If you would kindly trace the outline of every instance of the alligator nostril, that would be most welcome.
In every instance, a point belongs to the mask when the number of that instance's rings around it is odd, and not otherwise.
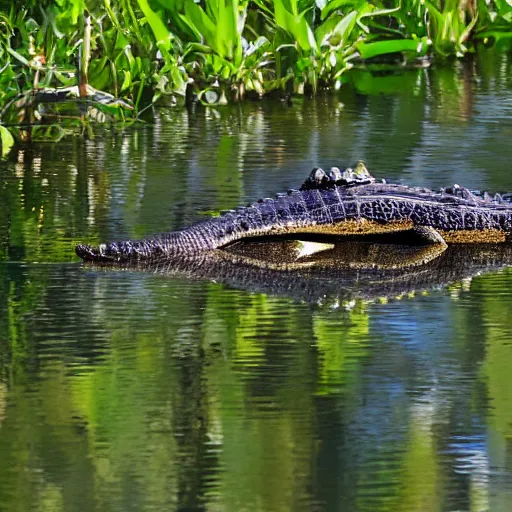
[[[97,259],[98,255],[97,250],[90,246],[90,245],[83,244],[79,244],[75,247],[75,251],[77,255],[78,256],[84,260],[90,261],[93,260]]]

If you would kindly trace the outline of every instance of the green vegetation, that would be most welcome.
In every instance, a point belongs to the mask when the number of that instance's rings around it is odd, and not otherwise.
[[[313,94],[321,88],[340,88],[348,79],[352,68],[413,65],[429,56],[441,58],[462,57],[479,43],[509,47],[512,40],[512,6],[502,0],[486,2],[473,0],[417,0],[364,2],[359,0],[55,0],[12,2],[1,0],[0,5],[0,109],[2,152],[6,154],[14,142],[12,136],[27,140],[42,138],[59,140],[70,126],[87,127],[87,120],[131,120],[154,103],[199,102],[218,105],[275,92],[285,94]]]

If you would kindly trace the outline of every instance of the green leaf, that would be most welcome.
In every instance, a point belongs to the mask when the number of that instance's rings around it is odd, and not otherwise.
[[[123,83],[121,87],[121,91],[123,91],[131,87],[132,83],[132,80],[130,71],[126,70],[124,72],[124,79]]]
[[[72,76],[73,77],[70,77],[64,74],[57,70],[54,71],[55,77],[58,79],[61,84],[67,87],[74,85],[76,82],[76,78]]]
[[[318,50],[314,34],[304,16],[305,12],[298,14],[289,13],[284,4],[284,0],[274,0],[275,16],[277,25],[294,37],[301,49],[305,51]]]
[[[219,3],[217,15],[217,27],[216,34],[217,48],[223,52],[218,54],[231,60],[234,59],[238,44],[239,36],[237,23],[238,17],[238,2],[235,0],[227,0],[227,4],[224,0],[219,0]]]
[[[173,89],[176,90],[180,91],[182,88],[184,93],[184,91],[186,84],[184,77],[182,73],[179,68],[175,66],[170,72],[173,83]]]
[[[178,18],[184,23],[191,32],[192,34],[197,40],[202,42],[203,40],[202,34],[187,16],[183,14],[178,14]],[[196,43],[199,44],[201,43]]]
[[[200,54],[208,54],[212,53],[212,49],[208,46],[200,43],[191,42],[193,43],[188,43],[183,53],[183,57],[187,56],[189,53],[193,53],[196,52]]]
[[[373,17],[387,15],[396,13],[400,11],[400,7],[388,9],[377,9],[372,7],[374,6],[368,6],[369,8],[367,12],[364,12],[360,15],[359,19],[366,17]]]
[[[355,25],[358,15],[357,11],[352,11],[345,16],[333,16],[320,25],[315,32],[315,35],[318,45],[322,45],[328,43],[333,46],[336,46],[342,43],[345,43],[350,35]]]
[[[334,11],[341,8],[351,6],[357,6],[365,2],[350,0],[333,0],[328,2],[325,6],[321,11],[321,19],[324,20],[329,17],[330,14]]]
[[[110,84],[113,76],[112,73],[112,69],[106,57],[102,57],[104,58],[96,60],[91,63],[90,75],[90,79],[91,85],[100,90],[106,89],[108,84]]]
[[[115,44],[114,49],[118,50],[122,50],[128,46],[130,44],[129,41],[122,32],[118,31],[116,31],[115,40]]]
[[[170,44],[173,37],[172,33],[168,30],[162,20],[151,8],[148,3],[148,0],[137,0],[140,8],[144,14],[152,30],[156,40],[157,45],[162,47],[166,49],[170,49]]]
[[[73,26],[74,25],[76,25],[78,21],[78,18],[83,15],[84,9],[84,0],[74,0],[71,4],[70,14]]]
[[[186,18],[188,18],[188,23],[194,27],[195,31],[201,35],[212,48],[218,53],[218,49],[216,43],[216,28],[213,22],[203,10],[203,9],[192,0],[186,0],[185,9]]]
[[[194,33],[207,44],[221,57],[229,60],[233,62],[237,65],[241,64],[243,58],[240,33],[239,34],[238,19],[239,13],[238,0],[208,0],[206,3],[206,12],[193,0],[185,0],[185,16],[181,15],[181,18]]]
[[[363,59],[367,59],[381,55],[407,51],[412,52],[416,52],[422,54],[426,50],[427,42],[422,40],[400,39],[398,40],[392,40],[380,41],[369,43],[360,43],[356,44],[356,47]]]
[[[133,74],[136,70],[136,62],[132,52],[130,46],[126,46],[124,50],[124,53],[127,59],[130,70]]]
[[[512,5],[506,0],[495,0],[494,3],[496,6],[499,16],[500,16],[508,22],[512,21]]]
[[[27,66],[30,66],[30,64],[28,60],[26,59],[20,54],[11,48],[9,47],[6,48],[6,49],[8,53],[9,53],[23,64]]]
[[[0,124],[0,139],[2,146],[2,153],[1,151],[2,157],[7,156],[14,144],[14,139],[12,135],[8,129]]]
[[[494,38],[497,42],[502,40],[503,39],[512,39],[512,31],[487,30],[489,31],[479,32],[475,37],[480,40],[484,40],[490,38]]]

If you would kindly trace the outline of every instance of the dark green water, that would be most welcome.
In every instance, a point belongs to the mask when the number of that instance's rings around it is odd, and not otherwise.
[[[74,256],[73,243],[137,237],[183,226],[206,215],[299,185],[312,166],[344,165],[362,157],[377,176],[430,187],[459,183],[474,189],[512,190],[512,60],[483,54],[467,67],[411,71],[400,77],[357,78],[360,95],[348,86],[339,96],[299,101],[290,108],[280,103],[245,104],[236,108],[190,114],[180,110],[161,113],[155,125],[98,132],[94,140],[71,139],[14,152],[0,167],[0,511],[344,511],[509,511],[512,496],[512,272],[506,269],[399,299],[316,304],[214,282],[160,274],[83,269]]]

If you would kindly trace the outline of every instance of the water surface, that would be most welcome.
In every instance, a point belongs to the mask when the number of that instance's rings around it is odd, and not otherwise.
[[[512,498],[512,326],[512,271],[505,269],[402,297],[309,302],[285,293],[274,294],[226,283],[153,272],[108,271],[81,267],[73,253],[74,243],[142,236],[184,226],[209,215],[300,184],[312,166],[346,165],[362,157],[377,177],[434,188],[459,183],[473,189],[512,190],[512,108],[511,61],[507,57],[483,53],[465,66],[409,71],[397,76],[358,76],[338,94],[294,101],[292,107],[280,102],[249,103],[216,111],[160,111],[154,125],[99,130],[94,139],[67,138],[58,144],[37,145],[14,152],[0,167],[0,510],[107,511],[216,510],[243,511],[506,511]]]

